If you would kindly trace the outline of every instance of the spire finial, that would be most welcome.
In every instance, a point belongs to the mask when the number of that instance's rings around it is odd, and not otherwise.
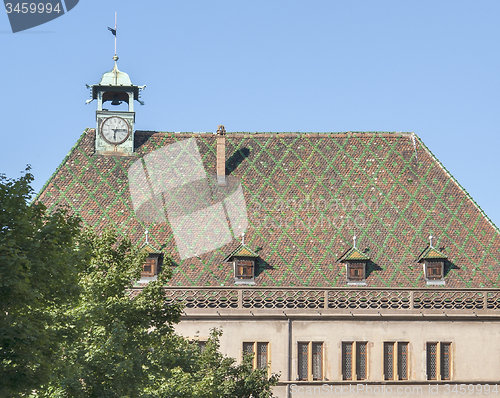
[[[245,242],[245,233],[243,233],[242,236],[242,243],[244,246]]]
[[[433,237],[431,234],[429,237],[429,241],[430,247],[433,247],[433,243],[432,242]]]
[[[353,237],[353,247],[356,248],[356,242],[357,238],[355,234]]]

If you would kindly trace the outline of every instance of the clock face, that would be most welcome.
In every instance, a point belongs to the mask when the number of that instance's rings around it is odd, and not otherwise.
[[[102,122],[101,127],[101,134],[105,141],[111,144],[115,144],[115,145],[123,143],[129,136],[130,132],[130,127],[126,120],[120,117],[114,116],[106,119]]]

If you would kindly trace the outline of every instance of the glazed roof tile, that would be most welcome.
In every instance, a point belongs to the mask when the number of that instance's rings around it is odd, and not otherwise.
[[[467,193],[417,137],[410,133],[226,133],[226,174],[240,180],[247,209],[246,243],[250,249],[259,247],[260,269],[254,281],[261,286],[314,286],[333,287],[346,285],[345,268],[337,266],[339,258],[349,249],[351,237],[356,234],[363,243],[359,250],[370,249],[370,259],[377,267],[366,280],[367,286],[390,287],[426,287],[425,279],[417,258],[427,244],[427,236],[433,234],[436,244],[454,266],[446,277],[446,286],[452,288],[475,287],[498,287],[500,275],[500,236],[498,230]],[[152,244],[173,257],[174,271],[170,284],[180,286],[215,286],[234,284],[234,276],[224,260],[239,244],[235,239],[219,248],[190,258],[180,259],[170,222],[148,223],[136,216],[131,199],[127,170],[137,159],[166,146],[191,138],[195,139],[207,174],[216,174],[216,136],[211,133],[183,133],[137,132],[135,138],[136,154],[130,157],[103,156],[94,154],[95,130],[87,129],[39,194],[37,198],[51,209],[61,205],[80,215],[84,225],[98,229],[112,228],[141,245],[146,228]]]

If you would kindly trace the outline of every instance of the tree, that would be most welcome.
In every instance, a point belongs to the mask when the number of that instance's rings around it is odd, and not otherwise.
[[[139,279],[146,253],[134,248],[128,239],[119,239],[114,232],[108,230],[99,235],[91,231],[85,231],[80,239],[80,246],[85,247],[90,259],[80,279],[81,295],[79,305],[69,312],[80,338],[67,346],[59,363],[60,379],[43,389],[38,395],[52,397],[147,397],[151,398],[184,397],[258,397],[263,398],[271,396],[271,386],[277,382],[277,376],[267,377],[267,371],[254,369],[247,358],[242,365],[237,365],[234,359],[222,356],[219,351],[219,341],[220,331],[214,331],[203,353],[192,343],[174,333],[173,325],[180,320],[181,307],[177,305],[166,305],[166,296],[163,286],[170,276],[170,259],[166,259],[158,280],[149,282],[139,293],[131,298],[132,287],[135,280]]]
[[[279,381],[279,375],[275,374],[268,376],[268,369],[253,369],[252,355],[246,355],[241,364],[237,364],[235,359],[225,356],[220,353],[219,339],[222,334],[221,329],[213,329],[204,349],[199,348],[196,342],[189,343],[185,339],[181,339],[176,343],[183,359],[177,366],[169,368],[162,367],[167,370],[157,375],[152,374],[150,378],[151,385],[145,389],[144,397],[167,398],[267,398],[272,397],[272,387]],[[164,357],[163,353],[159,352],[152,356],[152,362],[161,364]]]
[[[65,314],[78,297],[78,276],[84,260],[81,252],[75,249],[74,242],[79,232],[79,220],[75,217],[71,217],[61,208],[48,214],[44,205],[40,203],[29,204],[33,193],[30,183],[34,179],[28,166],[24,175],[18,179],[7,179],[5,175],[0,174],[0,375],[0,397],[15,397],[29,392],[50,380],[53,361],[60,356],[61,343],[68,338],[71,331],[66,327],[68,320]]]
[[[162,285],[169,276],[169,265],[165,264],[166,269],[158,280],[150,282],[135,298],[130,295],[134,281],[139,279],[146,253],[140,251],[132,245],[129,239],[119,240],[115,232],[108,230],[99,235],[91,231],[83,231],[78,244],[85,249],[89,256],[89,260],[79,282],[81,293],[78,305],[68,313],[80,338],[66,347],[59,363],[60,377],[58,382],[45,390],[45,394],[52,396],[89,397],[140,397],[149,377],[149,357],[153,350],[161,350],[165,340],[169,341],[173,333],[173,324],[179,321],[180,308],[175,305],[165,306],[165,295]],[[174,355],[169,349],[164,349],[165,355]]]

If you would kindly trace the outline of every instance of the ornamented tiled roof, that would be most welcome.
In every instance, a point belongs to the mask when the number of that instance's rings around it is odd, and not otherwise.
[[[358,260],[365,261],[369,261],[370,259],[369,257],[355,247],[353,247],[347,251],[339,260],[340,262],[347,261],[354,261]]]
[[[446,277],[446,287],[498,287],[500,275],[500,236],[498,230],[466,192],[416,136],[408,133],[340,133],[318,134],[298,133],[272,134],[226,133],[226,173],[240,181],[247,208],[246,244],[250,247],[260,247],[259,256],[263,264],[255,280],[257,286],[346,286],[345,267],[338,267],[338,259],[352,246],[351,237],[357,235],[363,244],[358,246],[361,252],[370,249],[370,260],[376,268],[367,280],[367,286],[394,287],[426,287],[426,282],[417,259],[423,248],[427,246],[429,233],[437,237],[435,244],[453,265]],[[136,153],[132,158],[94,155],[95,130],[90,129],[85,132],[37,197],[51,209],[63,205],[82,217],[84,224],[99,230],[109,226],[140,245],[147,228],[152,244],[173,257],[174,271],[170,284],[181,286],[230,285],[234,283],[233,271],[223,261],[240,243],[234,240],[215,250],[181,260],[170,223],[145,223],[135,215],[129,190],[128,169],[137,159],[166,146],[190,138],[195,138],[205,170],[215,175],[216,161],[216,136],[212,134],[136,132]]]

